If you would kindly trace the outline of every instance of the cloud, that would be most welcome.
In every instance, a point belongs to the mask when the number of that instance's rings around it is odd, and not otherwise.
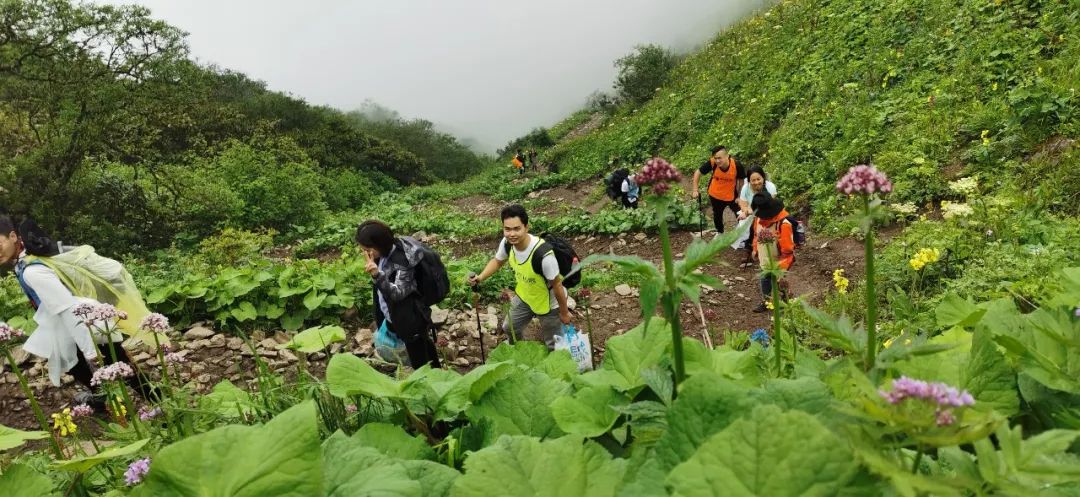
[[[406,117],[422,117],[475,139],[491,150],[537,126],[549,126],[581,106],[586,96],[596,89],[609,90],[615,74],[614,60],[630,52],[636,44],[655,43],[683,51],[714,37],[720,30],[765,4],[768,0],[549,0],[541,3],[512,0],[311,0],[304,2],[273,0],[136,0],[156,16],[188,32],[188,41],[196,60],[239,71],[268,83],[269,88],[298,96],[312,103],[351,111],[369,99],[396,110]]]

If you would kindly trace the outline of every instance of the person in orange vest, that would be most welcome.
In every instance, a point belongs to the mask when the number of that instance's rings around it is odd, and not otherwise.
[[[525,158],[521,150],[522,149],[518,149],[513,157],[512,162],[513,165],[517,170],[519,174],[524,174],[524,160]]]
[[[724,232],[723,213],[725,209],[729,209],[737,216],[740,210],[737,200],[738,193],[741,189],[743,181],[746,177],[746,170],[730,156],[726,147],[722,146],[712,148],[712,156],[694,173],[693,182],[692,198],[697,199],[699,192],[700,177],[705,174],[711,173],[708,190],[713,213],[714,226],[718,235]]]
[[[764,269],[771,260],[776,260],[780,268],[785,271],[789,270],[795,259],[795,248],[794,227],[788,218],[789,214],[781,200],[772,196],[765,190],[754,195],[751,205],[755,216],[752,247],[752,253]],[[772,279],[763,276],[760,281],[763,300],[752,312],[761,313],[767,310],[766,302],[772,297]],[[780,280],[780,287],[782,298],[786,298],[786,281]]]

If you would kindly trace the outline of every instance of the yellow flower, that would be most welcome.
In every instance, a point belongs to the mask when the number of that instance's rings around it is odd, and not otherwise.
[[[991,141],[989,137],[989,130],[988,130],[983,129],[980,135],[980,136],[984,145],[989,145],[990,141]]]
[[[772,302],[773,301],[766,301],[765,304],[766,308],[770,310],[772,310],[775,308]]]
[[[938,261],[940,257],[940,251],[935,248],[922,248],[909,261],[909,265],[916,271],[920,271],[928,264],[933,263]]]
[[[998,88],[998,83],[996,82],[995,81],[992,85],[992,90],[995,90],[995,92]]]
[[[883,347],[885,348],[889,348],[892,344],[894,341],[895,337],[891,337],[889,338],[883,342]]]
[[[114,396],[114,404],[113,402],[114,409],[114,413],[119,417],[126,417],[127,413],[126,405],[125,407],[122,397],[118,396]]]
[[[844,275],[844,271],[841,267],[833,271],[833,279],[835,288],[837,289],[839,294],[846,294],[849,283],[849,281]]]
[[[55,413],[51,414],[53,421],[53,428],[61,437],[65,437],[76,434],[77,427],[73,422],[70,408],[66,408],[60,413]]]

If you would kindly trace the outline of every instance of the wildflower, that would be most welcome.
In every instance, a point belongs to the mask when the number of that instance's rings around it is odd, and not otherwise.
[[[133,376],[134,372],[130,366],[124,362],[118,362],[99,369],[94,372],[91,382],[91,386],[97,386],[107,381],[112,381]]]
[[[440,336],[435,344],[439,347],[445,347],[449,346],[449,340],[445,337]]]
[[[5,323],[0,323],[0,345],[4,342],[14,341],[23,337],[24,337],[24,333],[20,329],[14,328]]]
[[[766,330],[762,328],[758,328],[751,333],[750,338],[751,341],[759,343],[763,347],[768,347],[770,342],[770,338]]]
[[[53,429],[62,437],[66,437],[70,435],[74,435],[77,431],[77,426],[73,423],[72,412],[72,408],[66,408],[60,413],[55,413],[51,414],[53,421]]]
[[[903,376],[893,381],[892,391],[880,390],[879,394],[889,403],[895,405],[903,402],[909,399],[913,399],[931,404],[935,407],[935,421],[938,426],[952,425],[956,421],[952,408],[961,408],[974,405],[975,401],[974,397],[965,390],[960,390],[943,383],[930,383]]]
[[[892,184],[884,173],[869,165],[857,165],[850,168],[847,172],[836,185],[838,190],[846,195],[858,194],[887,193],[892,191]]]
[[[766,244],[775,242],[777,238],[776,232],[772,229],[764,228],[759,230],[758,231],[757,236],[758,242]]]
[[[352,414],[350,413],[355,413],[359,410],[356,404],[350,404],[345,407],[346,412]]]
[[[775,308],[773,303],[771,302],[773,301],[765,301],[765,307],[769,310],[774,310]]]
[[[835,288],[837,289],[839,294],[846,294],[849,283],[849,281],[844,275],[844,271],[841,267],[833,271],[833,279]]]
[[[71,414],[73,418],[87,417],[93,415],[94,411],[92,407],[86,404],[79,404],[71,409]]]
[[[144,458],[131,463],[125,473],[125,481],[128,486],[132,486],[141,482],[143,478],[148,472],[150,468],[151,458]]]
[[[155,333],[166,333],[170,328],[168,320],[164,315],[157,313],[151,313],[143,319],[139,326],[141,330],[143,330]]]
[[[116,415],[119,417],[126,417],[127,413],[127,409],[123,402],[123,399],[119,396],[115,396],[112,405],[115,416]]]
[[[719,317],[717,311],[713,308],[710,307],[703,309],[702,313],[704,317],[705,317],[707,321],[716,321]]]
[[[955,217],[965,217],[973,214],[974,210],[966,203],[955,203],[946,200],[941,202],[942,216],[946,219],[951,219]]]
[[[890,207],[893,211],[901,215],[906,216],[910,216],[916,214],[918,208],[912,203],[900,203],[896,204],[891,204]]]
[[[93,323],[102,322],[108,322],[116,320],[126,320],[128,316],[126,312],[122,311],[111,305],[102,303],[83,303],[76,306],[72,311],[74,315],[78,317],[89,326]]]
[[[890,337],[883,342],[883,348],[890,348],[893,343],[895,339],[895,337]]]
[[[989,132],[990,131],[985,129],[981,131],[980,137],[984,146],[990,144]]]
[[[920,271],[928,264],[936,262],[940,259],[940,251],[935,248],[921,248],[909,261],[910,267],[916,271]]]
[[[592,296],[591,295],[591,291],[588,287],[584,287],[579,290],[578,294],[579,298],[583,299],[583,300],[587,299]]]
[[[962,195],[969,196],[977,193],[978,189],[978,182],[976,178],[972,177],[966,177],[958,180],[949,182],[949,188],[954,192]]]
[[[156,418],[162,414],[162,411],[160,407],[155,407],[151,408],[147,407],[143,407],[139,409],[138,415],[141,421],[149,421]]]
[[[660,157],[656,157],[646,162],[646,164],[642,171],[635,176],[636,180],[639,185],[652,185],[653,194],[661,195],[665,194],[670,188],[670,183],[678,181],[681,176],[677,170],[666,160]]]

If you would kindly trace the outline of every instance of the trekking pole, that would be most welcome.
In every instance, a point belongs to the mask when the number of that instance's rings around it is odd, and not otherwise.
[[[704,224],[704,215],[701,200],[700,191],[696,198],[697,198],[697,208],[699,212],[699,237],[703,238]]]
[[[479,312],[479,298],[478,291],[477,293],[471,284],[470,286],[470,292],[476,318],[479,340],[479,344],[482,361],[482,363],[486,363],[486,355],[484,347],[483,332]],[[476,276],[476,273],[470,273],[469,278],[470,280]]]

